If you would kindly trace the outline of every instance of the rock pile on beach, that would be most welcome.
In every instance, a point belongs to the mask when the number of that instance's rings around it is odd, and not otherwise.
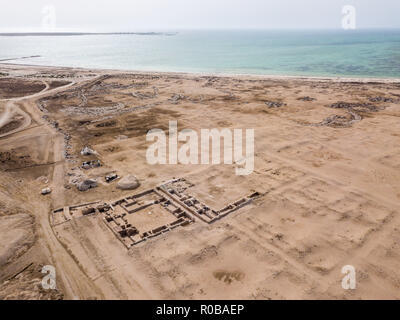
[[[282,102],[269,101],[265,101],[265,104],[270,108],[279,108],[283,106],[286,106],[286,104]]]
[[[320,123],[312,124],[312,126],[328,126],[332,127],[341,128],[350,127],[353,123],[361,121],[363,113],[376,112],[380,110],[384,109],[384,107],[377,107],[376,105],[369,103],[353,103],[340,101],[327,106],[334,109],[342,109],[347,110],[348,116],[336,115],[329,116]],[[374,101],[379,101],[383,102],[385,100],[379,99],[374,99]]]
[[[334,115],[332,115],[325,119],[320,123],[317,125],[320,126],[341,127],[343,128],[346,127],[350,127],[352,122],[350,122],[355,120],[356,119],[351,119],[351,120],[344,116]]]
[[[369,101],[372,102],[377,103],[381,102],[388,103],[395,103],[395,100],[391,98],[381,97],[383,96],[376,96],[378,97],[373,97],[369,98]]]
[[[368,103],[351,103],[345,102],[339,101],[341,102],[334,103],[329,106],[331,108],[339,109],[356,110],[362,112],[366,112],[370,111],[371,112],[375,112],[379,110],[380,109],[376,106],[372,104]]]
[[[309,102],[314,101],[317,99],[308,96],[302,97],[301,97],[296,100],[303,101],[305,101]]]

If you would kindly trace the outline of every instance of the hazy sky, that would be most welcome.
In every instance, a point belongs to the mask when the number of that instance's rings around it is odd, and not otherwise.
[[[13,31],[44,31],[42,25],[49,26],[48,22],[55,21],[47,18],[47,24],[42,23],[45,15],[49,16],[50,9],[44,9],[47,5],[54,6],[56,15],[56,31],[155,31],[168,29],[199,28],[341,28],[342,9],[343,5],[352,5],[356,8],[357,28],[400,28],[400,0],[224,0],[52,0],[2,0],[2,6],[0,12],[0,31],[4,32]]]

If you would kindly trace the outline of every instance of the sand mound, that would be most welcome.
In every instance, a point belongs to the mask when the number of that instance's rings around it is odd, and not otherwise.
[[[141,185],[140,184],[136,177],[132,175],[129,175],[124,177],[118,182],[117,187],[118,189],[125,190],[132,190],[137,188]]]

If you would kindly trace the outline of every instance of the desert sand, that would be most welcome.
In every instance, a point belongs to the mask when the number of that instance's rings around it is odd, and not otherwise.
[[[0,64],[0,299],[400,299],[400,80],[242,76],[132,72],[113,70],[93,70]],[[255,171],[247,176],[236,176],[233,165],[148,165],[146,133],[153,128],[167,129],[170,120],[178,122],[179,129],[250,128],[255,130]],[[215,210],[217,219],[204,219],[183,202],[160,187],[173,178],[188,182],[185,190],[202,205]],[[43,265],[53,265],[57,272],[57,290],[44,291],[40,285]],[[347,265],[355,266],[358,284],[355,290],[343,290],[341,269]],[[137,176],[138,182],[131,191],[117,188],[118,180],[129,175]],[[86,180],[95,181],[95,186],[79,192],[78,185]],[[245,198],[246,203],[224,213],[223,208]],[[119,223],[130,225],[132,236],[123,235]],[[110,211],[102,212],[96,207],[103,203]],[[88,155],[80,153],[86,147],[95,152]],[[43,188],[51,188],[51,194],[41,195]],[[114,175],[115,179],[107,182],[104,177]],[[149,190],[149,195],[134,197]]]

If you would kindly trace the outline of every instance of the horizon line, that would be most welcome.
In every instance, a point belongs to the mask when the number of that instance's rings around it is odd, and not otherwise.
[[[61,36],[92,35],[175,35],[179,33],[179,31],[349,31],[386,30],[400,30],[400,27],[372,27],[358,28],[349,30],[345,30],[339,27],[333,28],[179,28],[161,31],[106,31],[102,32],[82,31],[16,31],[0,32],[0,36]]]

